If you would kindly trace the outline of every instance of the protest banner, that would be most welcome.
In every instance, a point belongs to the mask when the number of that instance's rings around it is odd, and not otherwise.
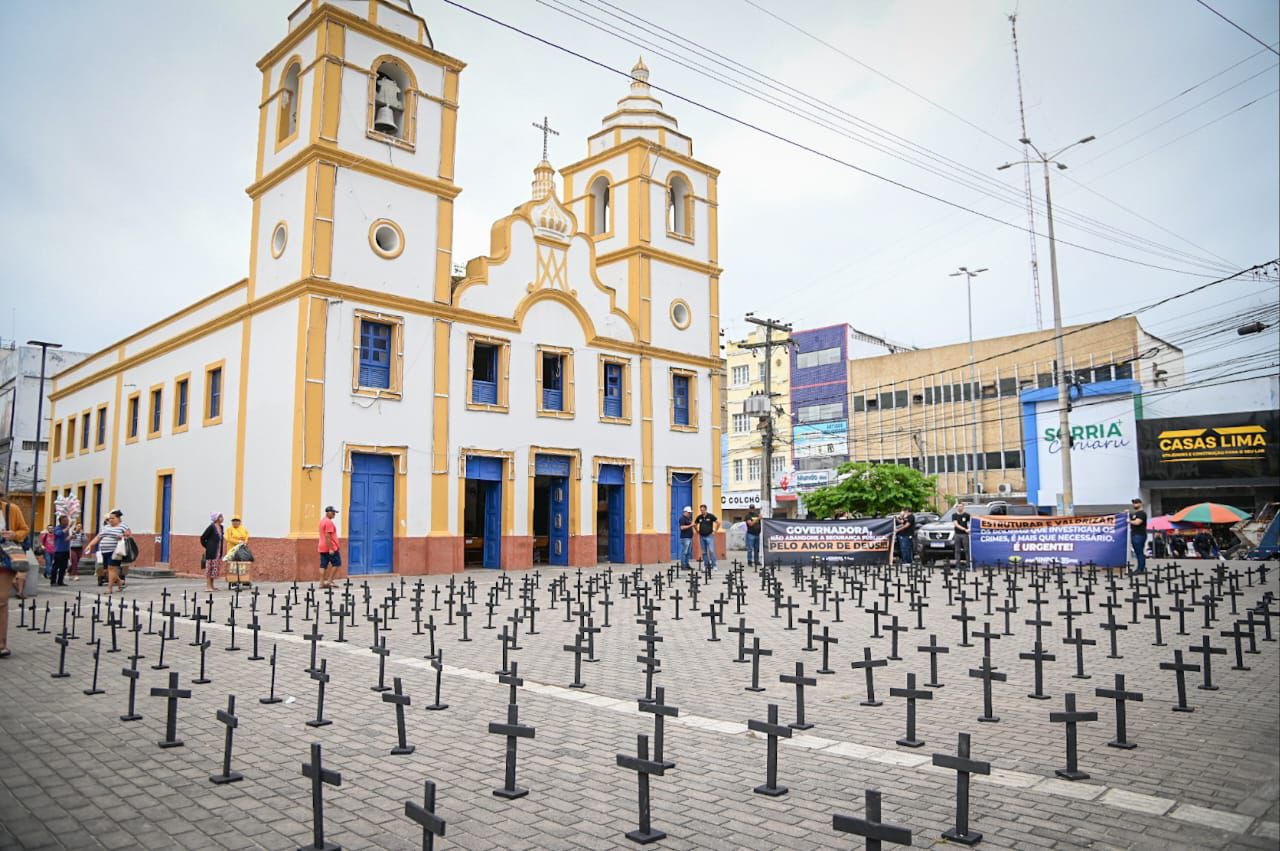
[[[1070,565],[1093,563],[1099,566],[1125,566],[1127,558],[1128,514],[1054,517],[978,516],[971,519],[971,558],[977,564],[1056,563]]]
[[[856,520],[823,521],[766,519],[763,524],[763,558],[767,564],[798,565],[809,565],[815,562],[854,565],[882,565],[888,563],[894,524],[892,519],[867,518]]]

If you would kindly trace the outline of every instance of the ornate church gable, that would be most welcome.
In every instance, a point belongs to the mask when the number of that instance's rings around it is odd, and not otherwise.
[[[593,336],[635,343],[639,336],[630,318],[617,306],[617,292],[601,282],[596,272],[595,247],[589,236],[579,230],[576,218],[557,198],[552,167],[544,159],[534,170],[533,199],[516,208],[513,213],[492,225],[490,255],[473,259],[467,263],[465,278],[454,289],[454,302],[459,308],[515,320],[520,324],[532,305],[545,300],[557,301],[577,316],[589,344]]]

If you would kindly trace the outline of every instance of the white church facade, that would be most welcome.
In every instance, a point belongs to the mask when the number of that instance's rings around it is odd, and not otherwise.
[[[288,35],[257,63],[263,75],[247,278],[123,339],[55,377],[49,491],[82,494],[87,523],[118,506],[142,545],[142,563],[165,563],[189,573],[199,564],[198,537],[213,510],[242,517],[253,538],[257,579],[315,578],[317,523],[326,504],[335,507],[350,573],[443,573],[474,566],[501,568],[670,560],[680,508],[720,502],[720,389],[716,169],[694,159],[691,141],[651,94],[643,64],[636,64],[629,91],[588,140],[586,157],[555,172],[545,159],[535,167],[531,194],[491,228],[490,251],[453,276],[454,155],[462,62],[435,50],[424,20],[392,0],[307,0],[290,15]]]

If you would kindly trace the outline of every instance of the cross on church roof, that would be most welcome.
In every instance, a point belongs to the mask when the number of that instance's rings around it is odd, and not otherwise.
[[[558,131],[551,129],[548,119],[545,115],[542,124],[535,122],[531,125],[537,129],[541,130],[543,135],[542,160],[547,160],[548,150],[548,135],[559,135]]]

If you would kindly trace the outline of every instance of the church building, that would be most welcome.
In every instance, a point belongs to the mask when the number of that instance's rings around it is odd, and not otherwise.
[[[692,143],[651,92],[644,63],[635,64],[628,92],[588,138],[584,157],[556,171],[543,155],[528,191],[513,188],[514,210],[492,225],[489,251],[454,276],[455,143],[463,62],[436,50],[426,24],[404,0],[306,0],[289,17],[286,36],[263,56],[247,277],[109,346],[56,376],[53,391],[50,493],[84,493],[85,526],[118,507],[142,548],[140,564],[161,563],[192,573],[201,559],[198,537],[214,511],[241,517],[252,536],[256,579],[310,579],[318,576],[317,527],[325,506],[334,505],[349,573],[444,573],[465,568],[668,562],[676,551],[676,520],[683,506],[720,505],[720,388],[717,170],[694,158]]]

